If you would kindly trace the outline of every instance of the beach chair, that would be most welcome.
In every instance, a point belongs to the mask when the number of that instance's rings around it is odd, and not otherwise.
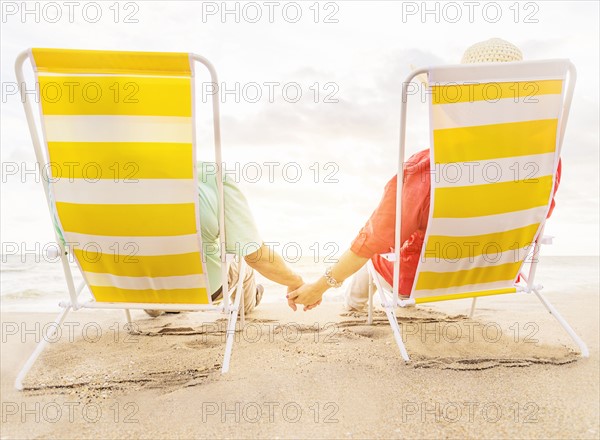
[[[130,309],[158,309],[168,311],[208,311],[225,313],[228,317],[222,374],[228,372],[238,314],[244,311],[242,283],[238,283],[234,302],[226,294],[220,303],[213,302],[206,272],[201,235],[196,160],[196,114],[194,100],[195,62],[208,68],[214,93],[212,99],[215,156],[219,203],[220,250],[225,250],[225,238],[218,84],[216,71],[207,59],[196,54],[45,49],[30,49],[20,54],[16,61],[16,74],[50,212],[56,227],[56,241],[66,280],[70,300],[59,303],[62,309],[49,335],[45,335],[18,374],[15,383],[16,389],[22,389],[24,378],[46,346],[46,342],[63,322],[69,311],[81,309],[125,309],[127,321],[131,324]],[[23,69],[26,60],[30,61],[35,75],[40,121],[35,121],[30,88],[26,86]],[[229,292],[227,266],[233,259],[219,250],[223,262],[221,273],[223,292]],[[70,257],[75,261],[83,277],[83,282],[76,288],[69,264]],[[83,301],[78,296],[87,285],[93,300]],[[240,279],[244,278],[245,262],[240,258]]]
[[[393,289],[387,288],[369,261],[370,284],[368,321],[372,323],[373,287],[377,289],[403,359],[409,361],[395,313],[396,307],[472,297],[471,317],[474,311],[477,298],[494,295],[533,293],[559,322],[579,347],[582,356],[589,357],[588,348],[565,320],[540,292],[542,286],[534,283],[540,247],[552,241],[542,234],[553,196],[557,169],[576,78],[575,67],[567,60],[541,61],[447,66],[416,70],[403,82],[397,189],[396,231],[401,231],[401,206],[405,145],[407,98],[421,87],[411,82],[419,75],[427,75],[424,94],[428,99],[430,126],[431,193],[429,218],[423,247],[409,299],[399,299],[398,294],[400,267],[400,233],[396,233],[395,252],[386,256],[394,263]]]

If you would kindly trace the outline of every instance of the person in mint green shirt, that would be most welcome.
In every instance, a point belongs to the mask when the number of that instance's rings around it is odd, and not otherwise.
[[[246,198],[232,179],[225,178],[224,184],[226,243],[227,252],[245,259],[248,265],[243,283],[245,313],[249,313],[257,306],[262,296],[263,288],[255,282],[255,270],[270,280],[287,287],[289,293],[304,284],[302,278],[289,268],[281,256],[263,243]],[[202,253],[208,277],[209,287],[213,300],[221,299],[222,295],[219,223],[219,203],[215,164],[208,162],[198,162],[197,167],[199,202],[199,211],[203,249]],[[228,282],[230,287],[237,284],[238,278],[239,264],[235,262],[229,265]],[[66,245],[55,211],[53,214],[53,221],[59,241]],[[150,309],[145,311],[151,316],[159,316],[163,311]]]
[[[244,258],[249,266],[243,281],[245,312],[248,313],[257,306],[262,294],[262,286],[257,286],[255,280],[255,270],[270,280],[287,287],[290,292],[303,284],[303,280],[288,267],[281,256],[263,243],[246,198],[233,180],[225,176],[223,184],[225,207],[226,251]],[[199,195],[199,205],[202,243],[210,289],[214,299],[221,297],[221,260],[219,248],[219,214],[218,191],[216,176],[216,164],[208,162],[199,162],[197,168]],[[232,263],[229,270],[229,286],[237,284],[238,264]]]

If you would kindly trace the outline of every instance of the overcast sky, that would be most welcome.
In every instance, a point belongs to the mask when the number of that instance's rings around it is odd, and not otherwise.
[[[401,83],[413,66],[459,63],[465,47],[491,37],[505,38],[520,47],[526,59],[570,58],[578,69],[578,80],[563,149],[563,179],[556,198],[557,206],[545,232],[558,237],[546,255],[598,255],[599,88],[599,2],[470,2],[429,2],[424,12],[421,2],[296,2],[229,2],[224,16],[222,2],[121,2],[82,2],[70,6],[62,2],[29,2],[25,12],[21,2],[2,2],[1,57],[2,93],[1,138],[2,181],[1,198],[2,242],[46,243],[54,238],[41,187],[30,174],[24,184],[20,176],[6,173],[15,162],[20,170],[35,159],[20,100],[13,93],[15,56],[28,47],[196,52],[213,61],[224,87],[230,91],[222,105],[223,151],[228,164],[239,162],[241,183],[248,197],[265,241],[297,242],[306,248],[316,242],[322,253],[336,249],[325,244],[334,241],[341,250],[347,246],[377,204],[384,185],[394,173],[397,153]],[[415,100],[409,120],[408,141],[409,154],[428,147],[426,107]],[[211,160],[210,109],[198,92],[200,157]],[[274,162],[274,183],[269,182],[268,162]],[[255,184],[256,169],[250,162],[261,164],[262,175]],[[295,180],[298,168],[303,174],[295,184],[284,179],[284,164],[288,180]]]

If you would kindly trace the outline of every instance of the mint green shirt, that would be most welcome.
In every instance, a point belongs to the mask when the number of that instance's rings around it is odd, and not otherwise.
[[[208,275],[210,290],[212,294],[221,287],[221,260],[219,248],[219,213],[218,190],[214,163],[198,162],[197,167],[197,175],[198,179],[201,233],[203,248],[203,257]],[[254,252],[262,245],[262,241],[246,198],[234,182],[226,176],[223,186],[224,192],[225,208],[226,252],[241,256],[245,256]]]

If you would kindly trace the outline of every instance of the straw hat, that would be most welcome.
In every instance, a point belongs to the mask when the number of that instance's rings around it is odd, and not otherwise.
[[[497,38],[493,38],[488,40],[476,43],[468,48],[464,53],[460,64],[508,62],[522,61],[523,59],[522,53],[518,47],[507,41]]]
[[[479,42],[467,48],[462,57],[461,64],[487,63],[502,62],[514,62],[523,60],[522,53],[518,47],[507,41],[497,38],[491,38],[491,39]],[[423,73],[415,77],[425,85],[427,85],[427,74]],[[411,69],[414,70],[415,66],[411,64]]]

